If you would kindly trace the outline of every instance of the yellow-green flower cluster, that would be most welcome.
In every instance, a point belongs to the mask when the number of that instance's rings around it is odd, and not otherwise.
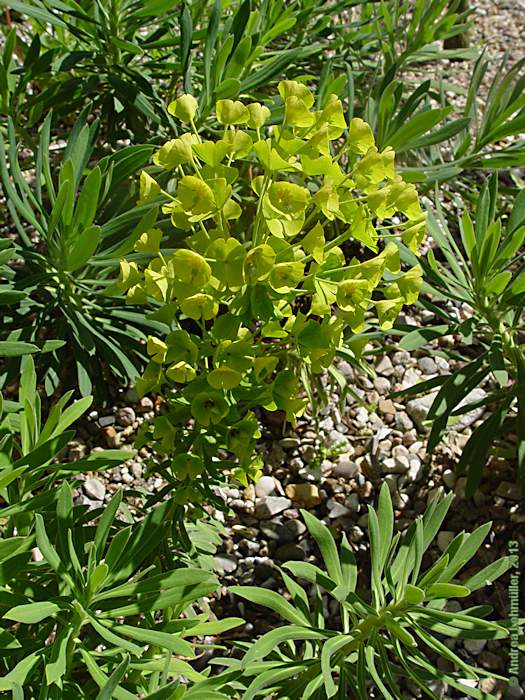
[[[119,283],[131,302],[147,303],[149,297],[162,305],[173,331],[165,338],[150,338],[148,345],[151,362],[140,384],[143,391],[165,385],[182,387],[188,418],[204,429],[243,420],[242,402],[284,412],[291,421],[304,409],[306,401],[299,393],[304,369],[315,374],[331,364],[347,327],[357,333],[376,319],[382,329],[390,328],[404,303],[414,303],[422,280],[419,266],[402,273],[397,239],[416,252],[424,236],[425,221],[414,186],[395,173],[393,149],[377,150],[371,128],[359,118],[346,122],[342,102],[330,94],[321,109],[314,109],[314,96],[304,84],[290,80],[279,83],[278,124],[267,106],[225,99],[217,101],[216,118],[222,136],[212,140],[195,129],[197,102],[191,95],[183,95],[168,107],[171,114],[190,127],[187,132],[165,143],[153,156],[159,177],[144,172],[141,177],[140,203],[158,202],[184,242],[180,248],[161,251],[162,231],[154,227],[141,234],[135,244],[135,252],[150,255],[146,267],[123,259]],[[228,437],[225,447],[235,452]],[[185,471],[194,473],[196,461]]]

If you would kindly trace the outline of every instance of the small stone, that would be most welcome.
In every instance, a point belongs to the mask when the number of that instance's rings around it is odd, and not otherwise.
[[[98,501],[103,501],[106,492],[106,488],[103,482],[96,478],[89,478],[84,482],[83,487],[84,491],[88,497]]]
[[[443,482],[447,488],[452,489],[453,489],[456,482],[456,479],[453,471],[449,469],[447,469],[442,473],[442,478]]]
[[[487,643],[487,639],[466,639],[463,644],[466,650],[470,653],[474,655],[478,655],[485,647]]]
[[[437,545],[442,552],[444,552],[455,537],[455,533],[451,531],[444,530],[439,532],[436,539]]]
[[[349,455],[341,455],[334,464],[332,472],[334,476],[341,478],[350,479],[354,477],[359,471],[359,467],[354,461],[349,458]]]
[[[360,504],[358,494],[356,493],[351,493],[345,501],[344,504],[346,507],[355,512],[359,511]]]
[[[314,461],[317,456],[317,450],[313,445],[309,444],[304,444],[298,449],[305,463],[309,464]]]
[[[290,519],[285,522],[284,526],[290,533],[293,539],[297,539],[306,532],[306,527],[302,520],[296,519]]]
[[[404,433],[409,431],[414,428],[414,424],[408,415],[405,411],[400,411],[395,413],[395,425],[396,429]]]
[[[257,498],[255,504],[255,517],[259,519],[267,519],[291,507],[292,503],[288,498],[276,496],[271,496],[264,498]]]
[[[279,561],[285,562],[288,561],[303,561],[305,558],[305,552],[302,547],[294,543],[290,543],[280,546],[275,552],[275,558]]]
[[[423,374],[428,375],[436,374],[438,370],[438,367],[436,363],[432,358],[428,357],[419,358],[417,363],[419,368]]]
[[[115,418],[112,414],[111,416],[103,416],[99,418],[98,422],[100,427],[103,428],[113,425],[115,422]]]
[[[480,665],[484,668],[490,671],[494,671],[499,672],[504,670],[504,663],[501,657],[494,653],[486,650],[480,652],[478,659]]]
[[[234,572],[238,566],[238,562],[235,557],[224,554],[217,554],[214,558],[215,567],[221,572],[225,574],[229,574]]]
[[[286,486],[285,493],[292,501],[306,508],[312,508],[318,505],[321,501],[318,488],[315,484],[302,483],[300,484],[290,484]]]
[[[413,399],[407,403],[406,407],[408,415],[410,416],[420,430],[426,430],[426,426],[424,426],[424,422],[426,419],[431,406],[437,394],[436,392],[417,398]]]
[[[389,381],[386,377],[379,376],[374,380],[373,384],[376,391],[381,395],[385,395],[389,393],[391,389],[391,385]]]
[[[421,377],[419,373],[413,368],[408,368],[405,372],[403,378],[402,384],[402,388],[405,389],[412,387],[416,385],[421,382]]]
[[[391,495],[393,495],[397,490],[397,484],[398,476],[395,474],[389,473],[391,474],[387,474],[384,478],[384,482],[386,482],[389,488]]]
[[[485,406],[481,406],[466,413],[462,414],[458,422],[453,426],[457,429],[468,427],[477,421],[483,414],[485,410]],[[485,399],[488,394],[481,388],[479,387],[474,389],[458,404],[457,409],[467,405],[476,403]]]
[[[272,495],[276,489],[276,485],[274,477],[270,476],[262,476],[255,485],[255,495],[260,498],[263,498]]]
[[[119,408],[116,414],[116,419],[120,426],[126,427],[133,425],[136,419],[136,415],[134,410],[130,407],[123,407]]]
[[[142,396],[138,402],[137,407],[138,412],[143,413],[149,412],[154,410],[154,404],[151,398],[147,396]]]
[[[393,364],[388,355],[384,355],[381,359],[376,366],[376,372],[381,375],[385,377],[389,377],[393,374],[394,370]]]
[[[378,408],[379,412],[385,415],[396,415],[397,411],[394,404],[392,400],[388,399],[380,399],[378,403]]]
[[[340,503],[330,499],[327,503],[328,513],[328,517],[331,519],[335,519],[341,517],[346,517],[350,515],[351,511],[347,507]]]
[[[414,455],[409,458],[409,469],[407,473],[409,480],[414,481],[418,481],[421,477],[423,473],[423,466],[420,459]]]
[[[358,495],[362,498],[369,498],[371,495],[373,491],[373,484],[369,481],[365,481],[358,489]]]
[[[507,500],[516,501],[521,501],[521,496],[517,484],[505,481],[502,481],[498,486],[496,491],[496,495]]]
[[[120,436],[112,425],[107,427],[103,428],[102,432],[104,440],[108,447],[113,448],[117,447],[120,443]]]
[[[287,437],[280,440],[279,443],[280,446],[285,449],[295,449],[299,447],[301,443],[299,439],[295,437]]]
[[[71,461],[76,461],[81,459],[86,456],[86,445],[78,440],[68,442],[68,459]]]
[[[498,685],[496,679],[490,678],[485,678],[480,681],[479,686],[479,690],[484,693],[493,693],[496,689]]]

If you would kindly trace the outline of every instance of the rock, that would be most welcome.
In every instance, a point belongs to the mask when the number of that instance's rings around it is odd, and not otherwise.
[[[438,367],[436,363],[432,358],[428,357],[423,357],[418,359],[417,363],[419,368],[423,374],[428,375],[436,374],[438,371]]]
[[[408,415],[405,411],[400,411],[395,413],[395,420],[394,422],[396,429],[404,433],[409,431],[414,428],[414,424]]]
[[[315,460],[317,456],[317,450],[313,445],[309,444],[304,444],[298,449],[305,463],[308,464]]]
[[[142,396],[137,405],[137,411],[141,413],[149,412],[154,410],[154,404],[152,399],[147,396]]]
[[[130,407],[123,407],[118,409],[116,413],[116,419],[120,426],[126,427],[133,425],[136,420],[136,415],[134,410]]]
[[[341,455],[334,464],[332,472],[334,476],[341,478],[350,479],[356,476],[359,471],[358,465],[352,460],[350,458],[348,454],[344,455]]]
[[[287,437],[280,440],[278,444],[285,449],[295,449],[299,447],[301,443],[298,437]]]
[[[453,489],[456,482],[456,479],[453,471],[449,469],[447,469],[442,473],[442,478],[443,482],[447,488]]]
[[[120,436],[112,425],[107,427],[103,428],[102,432],[104,441],[108,447],[113,448],[119,446],[120,442]]]
[[[395,461],[396,466],[399,473],[403,473],[409,470],[410,466],[409,458],[410,454],[407,448],[403,445],[395,445],[392,450],[392,455]]]
[[[266,522],[261,523],[260,530],[268,540],[280,544],[288,543],[294,541],[293,532],[283,524],[279,516],[277,519],[264,521]]]
[[[512,483],[510,482],[504,481],[499,483],[496,491],[496,495],[507,500],[516,501],[520,501],[522,497],[521,496],[517,484]]]
[[[334,501],[331,499],[327,502],[328,516],[331,519],[335,519],[341,517],[346,517],[352,514],[351,513],[350,509],[338,502]]]
[[[389,356],[385,354],[378,363],[375,368],[377,373],[385,377],[391,376],[394,372],[394,368]]]
[[[83,485],[83,489],[87,496],[95,500],[99,501],[103,501],[106,493],[106,488],[103,482],[96,478],[90,478],[85,481]]]
[[[68,442],[68,459],[71,461],[76,461],[81,459],[86,456],[86,444],[78,440]]]
[[[238,567],[238,562],[236,558],[232,556],[225,554],[219,554],[213,557],[216,569],[220,572],[227,574],[233,573]]]
[[[276,496],[271,496],[264,498],[257,498],[255,504],[255,517],[259,519],[267,519],[291,507],[292,503],[288,498]]]
[[[388,399],[381,398],[378,403],[378,408],[379,412],[385,415],[396,415],[397,410],[392,400]]]
[[[103,428],[113,425],[115,422],[115,416],[111,415],[109,416],[103,416],[99,418],[98,422],[100,427]]]
[[[454,426],[457,429],[465,428],[470,426],[482,416],[485,410],[485,406],[481,406],[470,411],[462,415],[459,420]],[[486,398],[487,394],[483,389],[478,387],[474,389],[458,404],[457,408],[465,406],[469,404],[476,403]]]
[[[391,474],[387,474],[384,478],[384,482],[386,482],[389,488],[390,492],[391,496],[392,495],[397,491],[397,484],[398,476],[395,474],[389,473]]]
[[[391,385],[389,380],[385,377],[379,376],[374,380],[373,384],[376,391],[381,395],[385,395],[389,393],[391,389]]]
[[[263,498],[272,495],[276,489],[276,485],[274,477],[270,476],[262,476],[255,485],[255,495],[260,498]]]
[[[407,473],[407,477],[412,481],[418,481],[421,477],[423,473],[423,466],[420,459],[416,456],[412,455],[409,459],[409,469]]]
[[[409,388],[421,382],[421,377],[418,373],[414,368],[408,368],[405,372],[403,378],[402,384],[402,388],[405,389]]]
[[[424,396],[413,399],[408,402],[406,406],[407,412],[420,430],[424,430],[427,428],[422,424],[426,419],[430,408],[438,392],[433,392]]]
[[[466,639],[463,643],[465,648],[470,654],[477,655],[484,649],[487,643],[487,639]]]
[[[290,519],[285,522],[284,526],[290,533],[293,539],[293,540],[297,539],[306,532],[307,528],[303,521],[298,519]]]
[[[318,488],[315,484],[302,483],[300,484],[290,484],[286,486],[285,493],[292,501],[306,508],[312,508],[318,505],[321,501]]]
[[[455,537],[455,533],[451,531],[443,530],[438,533],[436,540],[437,545],[442,552],[444,552]]]
[[[500,672],[504,670],[504,663],[501,657],[494,653],[486,650],[484,650],[479,653],[478,661],[481,666],[489,671],[493,671]]]
[[[410,353],[406,351],[402,350],[401,351],[397,351],[393,354],[392,361],[394,365],[402,365],[406,366],[410,362],[411,358]]]
[[[359,497],[357,493],[353,493],[348,496],[349,497],[345,500],[344,505],[352,511],[358,512],[360,506]]]
[[[305,552],[302,547],[294,543],[286,544],[279,547],[275,552],[275,558],[279,561],[283,562],[292,561],[303,561],[305,558]]]
[[[479,690],[484,693],[493,693],[496,689],[498,684],[496,679],[490,678],[485,678],[480,681],[479,686]]]

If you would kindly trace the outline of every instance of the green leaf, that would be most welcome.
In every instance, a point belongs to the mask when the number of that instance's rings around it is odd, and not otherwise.
[[[284,597],[273,591],[251,586],[233,586],[229,588],[232,593],[259,605],[266,607],[280,615],[282,618],[295,625],[302,626],[309,623],[308,619],[289,603]]]
[[[21,341],[0,341],[0,356],[9,357],[16,357],[28,354],[39,352],[39,347],[33,344]]]
[[[242,669],[249,668],[250,664],[266,657],[269,653],[273,651],[282,643],[290,641],[303,640],[310,640],[314,639],[318,640],[327,639],[328,633],[307,628],[303,626],[287,625],[270,631],[265,634],[261,637],[251,646],[242,660],[241,665]]]
[[[74,630],[66,628],[60,631],[53,643],[51,653],[51,657],[45,666],[45,672],[48,685],[56,684],[63,677],[66,671],[67,651],[69,640]]]
[[[101,688],[95,700],[110,700],[114,697],[118,697],[115,693],[119,683],[124,677],[130,665],[130,659],[129,655],[125,655],[106,682]]]
[[[35,624],[57,613],[61,608],[56,603],[42,601],[38,602],[16,606],[4,614],[3,618],[26,624]]]
[[[91,226],[85,229],[76,239],[67,257],[65,268],[68,272],[73,272],[85,266],[93,255],[99,244],[101,239],[100,227],[96,226]]]
[[[464,586],[447,583],[434,583],[426,590],[426,599],[441,598],[464,597],[468,596],[470,593],[470,589]]]
[[[116,631],[120,634],[153,647],[157,647],[168,650],[175,654],[187,657],[193,657],[194,653],[192,645],[188,642],[173,634],[155,630],[143,628],[122,624],[111,626],[112,630]]]
[[[343,580],[341,566],[335,541],[328,528],[318,519],[306,510],[300,510],[311,536],[315,539],[320,551],[328,573],[331,578],[339,585],[344,585],[345,581]]]

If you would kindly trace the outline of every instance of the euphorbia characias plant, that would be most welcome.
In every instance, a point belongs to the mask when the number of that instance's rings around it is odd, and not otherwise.
[[[158,201],[179,234],[180,248],[162,249],[162,230],[153,227],[136,240],[135,251],[151,256],[145,268],[132,261],[122,260],[120,282],[132,303],[154,300],[163,307],[156,315],[172,327],[167,337],[149,337],[148,350],[151,360],[138,385],[139,392],[158,391],[164,398],[163,412],[150,428],[163,464],[163,474],[176,486],[175,497],[182,502],[199,500],[228,468],[244,483],[260,474],[260,461],[255,455],[255,442],[259,435],[256,408],[282,412],[292,424],[308,405],[301,378],[322,372],[332,364],[346,328],[358,333],[368,325],[390,328],[403,305],[416,301],[421,280],[420,266],[401,272],[397,241],[401,240],[416,253],[424,235],[425,223],[415,188],[395,173],[393,149],[377,150],[371,128],[360,119],[345,120],[342,102],[331,94],[321,109],[314,109],[314,95],[300,82],[284,81],[278,85],[284,115],[279,125],[266,126],[272,112],[264,105],[224,99],[217,102],[216,115],[220,138],[208,141],[194,126],[197,104],[191,95],[182,95],[168,108],[189,130],[164,144],[153,156],[154,164],[164,172],[162,187],[147,171],[141,174],[141,202]]]

